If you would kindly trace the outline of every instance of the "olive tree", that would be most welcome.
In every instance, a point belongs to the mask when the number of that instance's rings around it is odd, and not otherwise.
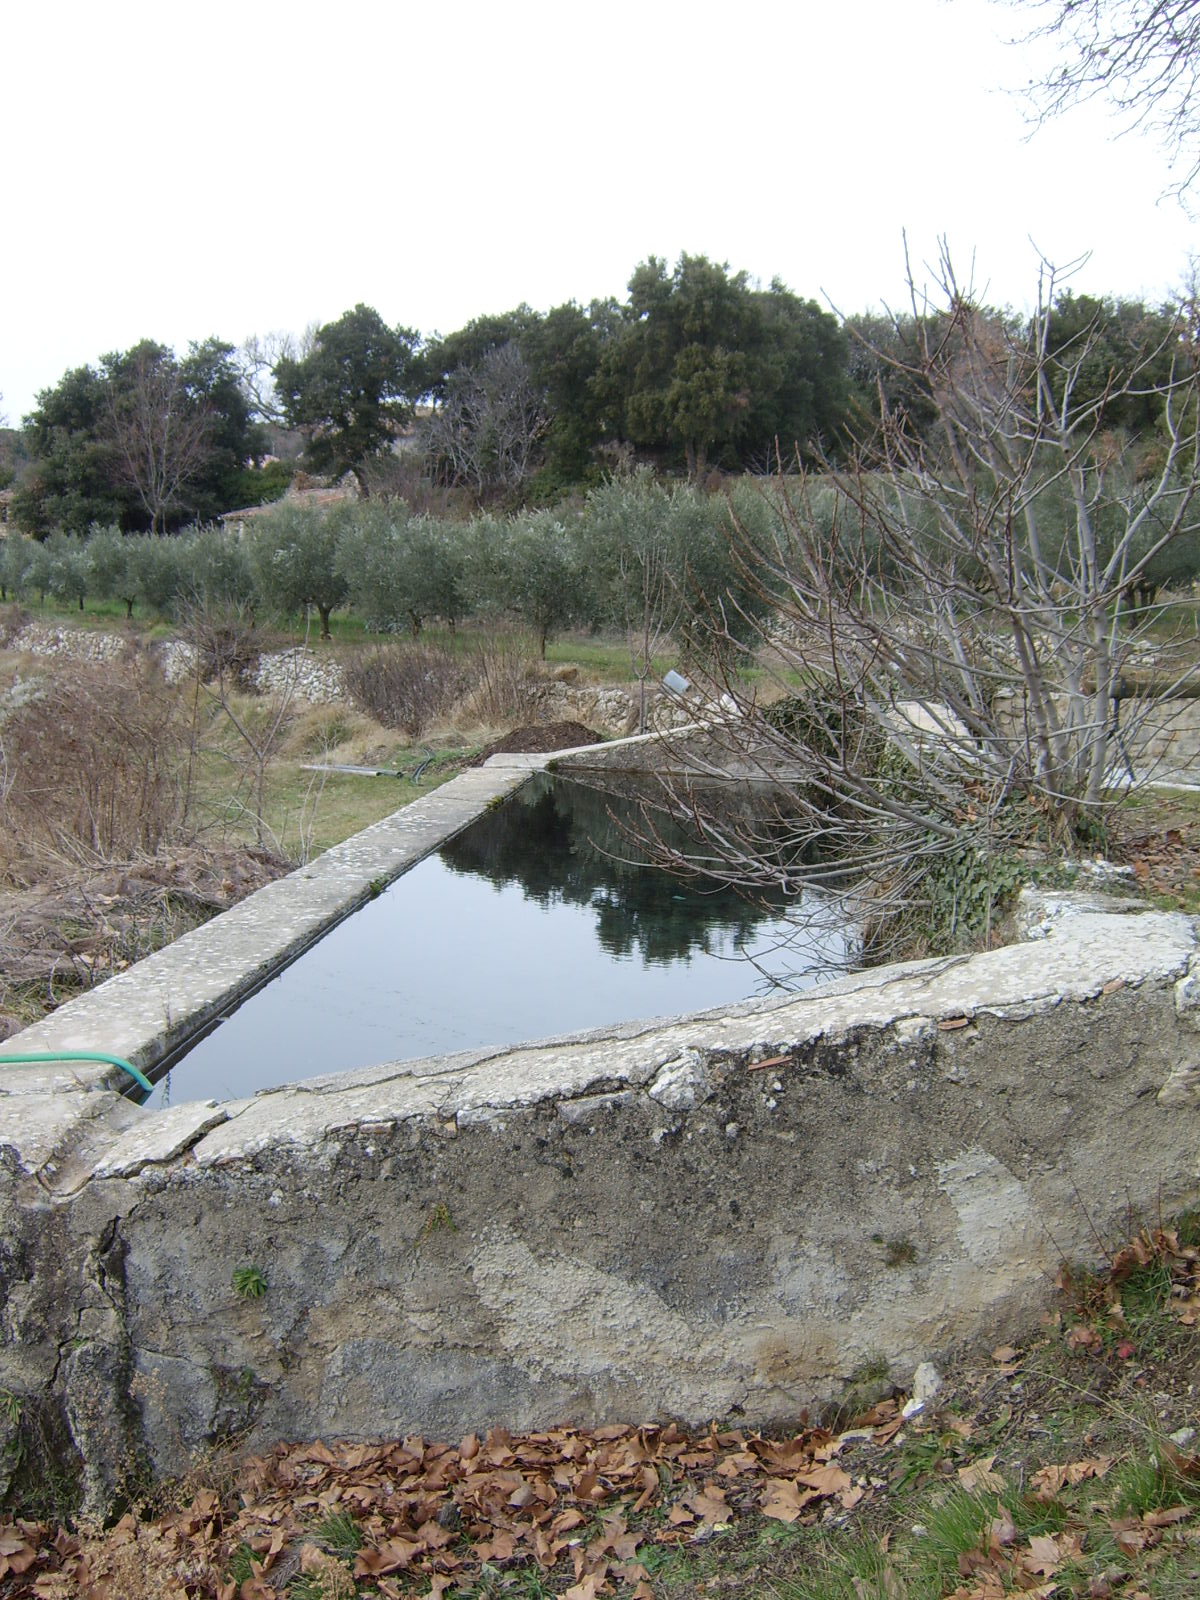
[[[87,545],[95,594],[104,599],[118,600],[126,606],[126,619],[132,619],[136,602],[142,595],[141,575],[136,557],[137,546],[135,539],[114,526],[92,528]]]
[[[507,615],[523,622],[534,634],[543,660],[549,637],[585,613],[586,585],[578,541],[565,522],[550,512],[542,511],[511,518],[477,517],[470,526],[467,579],[472,608],[483,613]]]
[[[267,605],[292,613],[314,606],[320,619],[320,638],[329,639],[331,612],[346,601],[349,589],[337,561],[338,537],[353,517],[351,502],[324,508],[285,502],[250,523],[245,536],[250,567],[260,596]]]
[[[12,596],[21,597],[31,591],[30,576],[34,568],[40,546],[23,534],[10,530],[0,540],[0,599],[7,600]]]
[[[83,610],[86,596],[93,590],[91,565],[86,540],[76,534],[55,530],[43,544],[46,562],[44,584],[47,591],[59,600],[76,602],[79,610]]]
[[[580,527],[580,541],[593,608],[599,619],[624,631],[629,650],[631,668],[639,687],[639,732],[646,726],[647,688],[659,657],[684,610],[683,563],[676,522],[671,517],[671,492],[645,470],[632,477],[615,478],[588,495]]]
[[[405,627],[416,637],[427,617],[441,617],[453,628],[464,613],[463,569],[465,536],[459,525],[424,515],[414,517],[402,501],[360,508],[340,537],[337,565],[369,627],[390,633]]]
[[[252,611],[259,596],[246,541],[217,524],[190,529],[176,541],[180,571],[180,585],[189,609],[198,606],[209,612],[232,611]]]

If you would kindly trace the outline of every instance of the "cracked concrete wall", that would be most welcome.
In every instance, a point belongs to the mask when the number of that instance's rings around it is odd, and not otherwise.
[[[1042,902],[1030,942],[966,959],[905,964],[840,980],[809,997],[755,1002],[718,1013],[316,1079],[226,1105],[183,1105],[149,1116],[93,1084],[53,1140],[42,1123],[0,1136],[1,1384],[83,1465],[79,1492],[95,1506],[111,1499],[132,1462],[175,1473],[218,1437],[240,1435],[253,1447],[300,1436],[456,1435],[488,1425],[737,1416],[755,1423],[786,1421],[839,1392],[858,1367],[881,1360],[905,1378],[919,1360],[976,1339],[1013,1334],[1044,1299],[1061,1259],[1093,1259],[1097,1234],[1119,1237],[1131,1210],[1152,1216],[1194,1199],[1200,1187],[1200,972],[1192,923],[1182,916],[1075,908]],[[244,1300],[231,1287],[235,1269],[260,1267],[267,1292]]]

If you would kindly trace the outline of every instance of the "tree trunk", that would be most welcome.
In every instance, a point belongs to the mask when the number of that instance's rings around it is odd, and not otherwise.
[[[320,619],[320,638],[323,640],[331,638],[330,627],[330,616],[332,607],[318,602],[317,607]]]

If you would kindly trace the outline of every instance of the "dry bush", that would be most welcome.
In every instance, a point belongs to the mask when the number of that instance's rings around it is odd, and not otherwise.
[[[201,681],[207,683],[218,680],[235,684],[246,692],[255,693],[255,679],[261,654],[266,647],[263,640],[254,632],[253,625],[239,619],[215,618],[199,611],[189,618],[188,632],[196,652],[196,664]]]
[[[152,671],[124,665],[70,663],[44,682],[37,696],[11,708],[0,727],[6,775],[0,789],[0,864],[19,877],[28,878],[28,868],[47,856],[87,863],[154,851],[181,825],[184,807],[178,778],[188,739],[188,721],[180,694]]]
[[[0,606],[0,648],[7,648],[31,620],[30,613],[17,604]]]
[[[523,722],[536,718],[538,692],[544,680],[544,669],[532,640],[522,634],[500,634],[493,636],[480,646],[473,656],[476,681],[464,708],[480,722],[493,725],[514,721]]]
[[[0,1039],[48,1014],[59,1004],[133,964],[291,869],[281,857],[245,848],[188,842],[165,849],[158,857],[119,861],[82,870],[77,867],[45,871],[39,884],[0,893]]]
[[[336,751],[340,760],[356,760],[362,751],[380,746],[381,730],[378,721],[347,704],[323,702],[299,706],[280,744],[280,754],[296,761],[311,761],[324,759]]]
[[[343,668],[346,688],[358,707],[385,727],[397,729],[413,739],[434,721],[446,715],[470,687],[474,675],[471,663],[443,648],[416,643],[384,644],[359,654]]]

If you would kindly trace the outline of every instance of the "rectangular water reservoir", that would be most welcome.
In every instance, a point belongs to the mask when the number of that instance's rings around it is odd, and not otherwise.
[[[581,784],[538,777],[395,881],[299,956],[172,1063],[156,1087],[151,1106],[205,1098],[228,1099],[314,1075],[569,1032],[645,1017],[675,1015],[750,998],[780,983],[797,990],[849,966],[856,942],[845,921],[817,896],[768,905],[646,863],[613,796]]]

